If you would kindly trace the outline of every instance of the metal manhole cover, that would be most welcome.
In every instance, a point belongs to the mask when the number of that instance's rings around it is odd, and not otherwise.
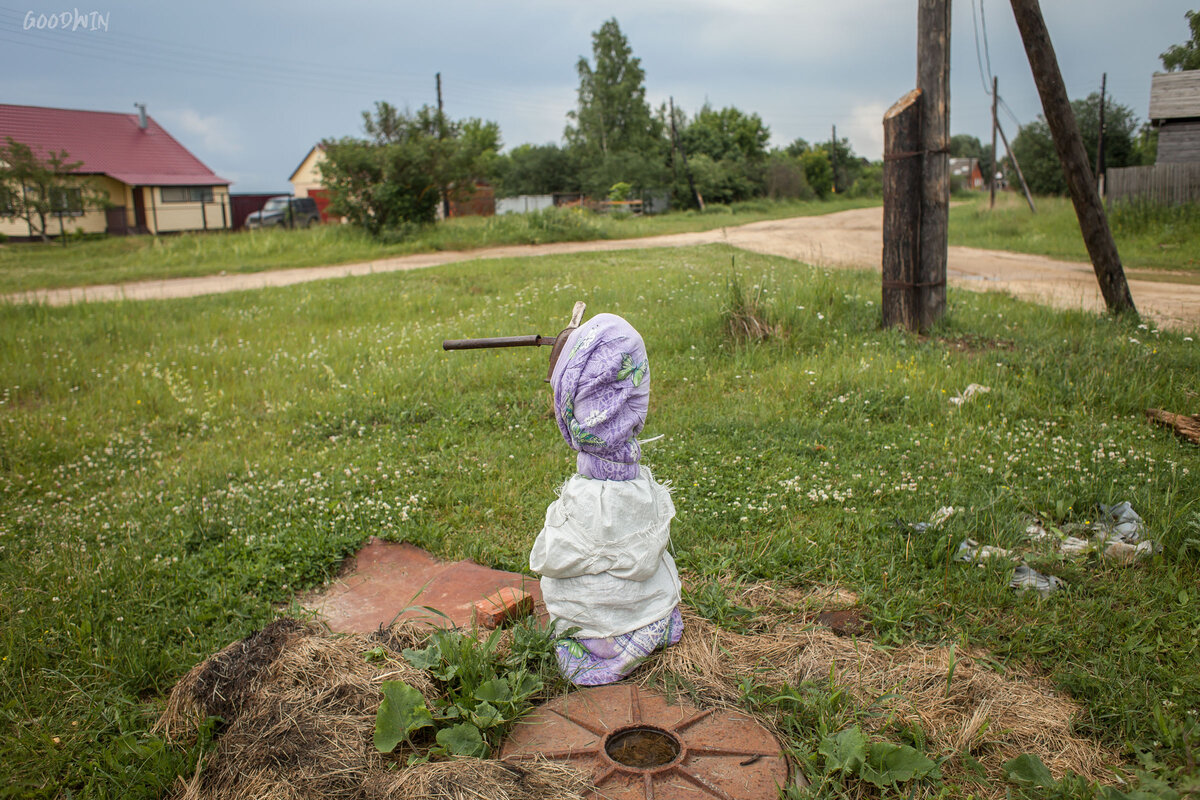
[[[787,779],[787,764],[773,735],[748,715],[726,710],[701,710],[685,703],[671,704],[661,695],[626,683],[577,691],[544,704],[515,726],[502,748],[501,759],[518,760],[540,756],[570,763],[586,771],[590,769],[597,794],[609,799],[646,798],[748,800],[775,798]]]

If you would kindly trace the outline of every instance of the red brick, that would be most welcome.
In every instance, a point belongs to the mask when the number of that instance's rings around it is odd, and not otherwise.
[[[507,621],[518,619],[532,613],[534,608],[534,598],[530,593],[511,587],[504,587],[487,597],[475,602],[474,606],[478,626],[485,628],[495,628]]]

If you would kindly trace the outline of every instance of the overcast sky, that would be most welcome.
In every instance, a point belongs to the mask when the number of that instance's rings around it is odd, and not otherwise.
[[[333,2],[327,0],[166,2],[70,0],[81,5],[0,0],[0,102],[125,112],[141,101],[167,130],[240,192],[287,191],[287,178],[312,145],[324,137],[361,134],[361,113],[378,99],[413,108],[436,103],[435,74],[441,71],[445,109],[453,118],[478,117],[499,122],[505,146],[560,142],[567,112],[575,106],[578,57],[591,57],[591,33],[615,16],[646,73],[647,98],[656,106],[670,97],[691,115],[705,102],[759,114],[770,129],[773,145],[829,139],[833,124],[861,156],[881,157],[883,112],[915,84],[916,0],[651,0],[585,3],[568,0]],[[1105,71],[1111,97],[1146,118],[1151,73],[1162,68],[1157,55],[1187,38],[1186,0],[1041,0],[1071,98],[1097,91]],[[980,71],[1000,76],[1000,95],[1012,112],[1000,118],[1010,137],[1042,111],[1009,4],[1001,0],[956,0],[952,9],[951,131],[990,139],[990,103]],[[66,12],[72,29],[36,29],[38,15]]]

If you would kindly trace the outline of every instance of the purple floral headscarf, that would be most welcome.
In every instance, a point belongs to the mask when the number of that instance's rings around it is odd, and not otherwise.
[[[570,335],[551,376],[555,414],[560,430],[571,448],[578,451],[577,471],[586,477],[604,480],[631,480],[637,478],[641,450],[636,438],[643,428],[648,408],[650,377],[646,350],[641,336],[624,318],[604,312],[588,320]]]

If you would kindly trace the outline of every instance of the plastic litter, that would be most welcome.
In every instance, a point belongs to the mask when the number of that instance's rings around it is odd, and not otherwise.
[[[1132,508],[1128,500],[1111,506],[1099,505],[1103,518],[1097,521],[1093,527],[1097,532],[1114,534],[1119,537],[1120,541],[1128,543],[1137,543],[1145,529],[1143,520]]]
[[[937,528],[954,514],[958,510],[952,506],[944,506],[935,511],[928,522],[907,523],[907,527],[919,533],[922,533],[932,528]],[[898,520],[894,523],[901,527],[905,527],[906,524]]]
[[[1034,520],[1027,528],[1025,533],[1035,542],[1049,541],[1060,554],[1075,557],[1097,552],[1108,558],[1128,563],[1153,555],[1158,549],[1154,542],[1143,537],[1147,530],[1144,522],[1128,501],[1109,506],[1100,504],[1100,518],[1089,526],[1073,523],[1065,525],[1061,530],[1052,526],[1048,527],[1040,520]]]
[[[990,558],[1012,558],[1011,550],[989,545],[981,545],[973,539],[968,538],[961,541],[955,556],[955,561],[977,563]]]
[[[1024,591],[1028,589],[1035,589],[1043,598],[1063,587],[1066,583],[1056,576],[1043,574],[1024,564],[1020,564],[1015,567],[1009,586],[1019,591]]]
[[[975,383],[970,383],[962,392],[957,394],[953,397],[949,398],[949,402],[954,405],[960,406],[969,401],[977,394],[987,393],[991,391],[990,387]]]

